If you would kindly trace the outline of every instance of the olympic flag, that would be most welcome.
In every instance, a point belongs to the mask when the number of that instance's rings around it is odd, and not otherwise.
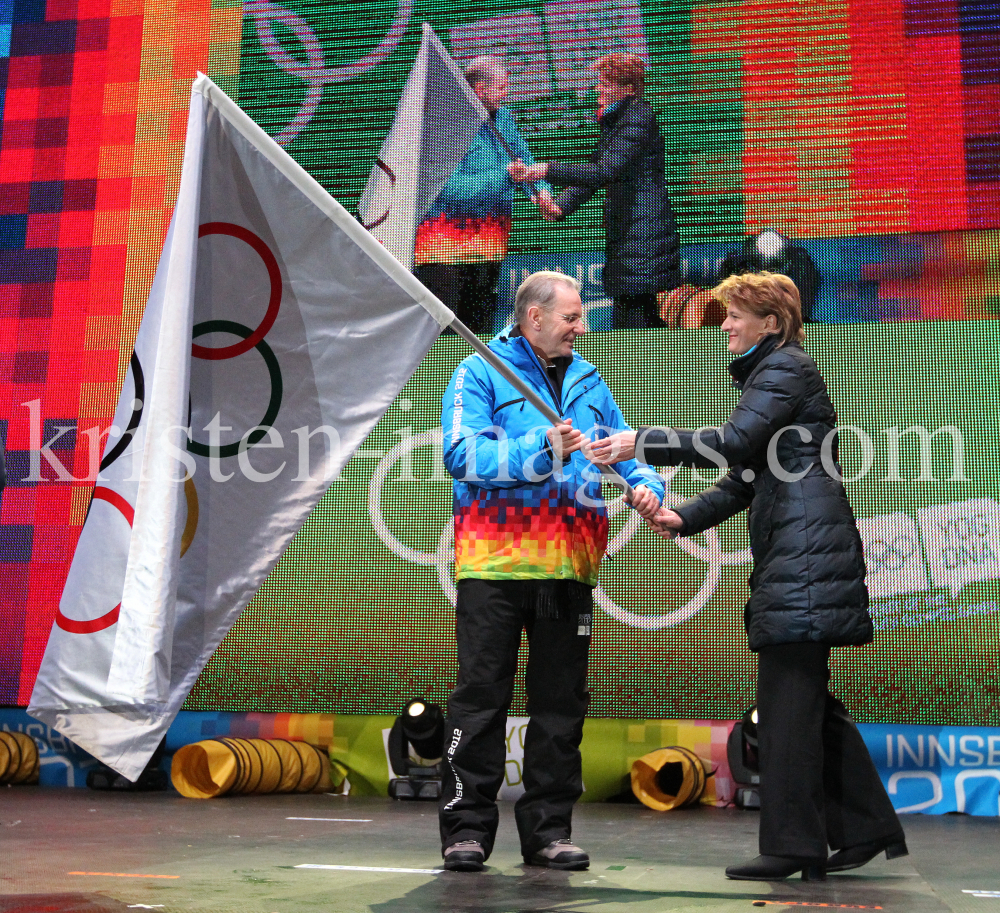
[[[416,229],[469,149],[478,131],[489,119],[489,114],[429,24],[424,23],[421,45],[400,99],[395,120],[383,144],[358,205],[358,212],[363,224],[409,269],[413,264]]]
[[[87,513],[30,702],[30,712],[130,779],[137,779],[206,663],[333,479],[383,414],[453,315],[209,79],[200,73],[193,87],[179,194]]]

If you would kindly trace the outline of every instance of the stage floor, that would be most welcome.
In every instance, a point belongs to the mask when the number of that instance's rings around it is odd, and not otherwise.
[[[99,913],[132,909],[250,913],[329,911],[336,913],[556,913],[663,913],[667,911],[736,911],[826,908],[897,911],[1000,911],[1000,818],[906,816],[904,820],[911,856],[890,863],[881,858],[854,872],[830,876],[823,884],[794,880],[771,884],[729,881],[723,875],[724,865],[756,855],[756,813],[703,808],[660,814],[636,805],[584,804],[576,809],[574,837],[592,856],[588,872],[562,873],[521,865],[510,803],[503,803],[499,843],[485,873],[431,873],[440,865],[434,804],[320,795],[245,797],[198,802],[169,794],[124,795],[89,791],[0,787],[0,913]],[[305,864],[346,868],[297,868]],[[379,872],[378,867],[415,871]]]

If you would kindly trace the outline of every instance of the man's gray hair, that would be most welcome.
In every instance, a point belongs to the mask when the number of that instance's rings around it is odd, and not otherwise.
[[[505,59],[496,56],[484,55],[473,59],[465,68],[465,76],[470,85],[474,86],[478,83],[490,84],[494,81],[507,75],[507,69]]]
[[[580,282],[573,277],[560,272],[544,270],[529,275],[518,288],[515,299],[515,324],[520,326],[526,318],[528,310],[533,304],[550,311],[556,295],[557,286],[561,284],[579,292],[581,287]]]

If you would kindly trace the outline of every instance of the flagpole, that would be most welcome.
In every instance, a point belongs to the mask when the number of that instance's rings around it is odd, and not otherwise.
[[[554,425],[564,423],[564,419],[553,409],[505,362],[481,340],[456,316],[450,325],[456,333],[466,340],[478,353],[522,394],[537,409]],[[617,487],[630,498],[634,495],[632,486],[618,473],[609,466],[598,466],[602,473],[604,479]]]

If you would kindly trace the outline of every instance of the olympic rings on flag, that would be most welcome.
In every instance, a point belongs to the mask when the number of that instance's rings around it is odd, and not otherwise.
[[[120,602],[111,611],[95,619],[83,621],[68,618],[58,608],[55,621],[56,625],[69,633],[80,634],[96,633],[116,624],[119,618],[121,606]],[[192,478],[187,478],[184,484],[186,507],[186,518],[181,540],[180,558],[184,556],[192,543],[197,529],[199,517],[199,503],[196,489]],[[103,486],[98,486],[93,491],[91,501],[102,500],[116,507],[132,528],[134,520],[134,509],[123,496],[111,489]]]
[[[307,87],[306,95],[295,117],[275,139],[280,145],[287,145],[309,124],[322,98],[324,85],[348,81],[372,69],[386,59],[396,48],[406,31],[412,14],[413,0],[398,0],[395,18],[379,46],[352,64],[336,67],[326,67],[323,49],[314,30],[294,12],[265,0],[246,0],[244,13],[252,18],[261,47],[279,69],[302,80]],[[272,29],[272,22],[279,22],[295,35],[302,47],[306,59],[305,63],[285,51]]]
[[[141,365],[134,350],[130,358],[130,369],[132,374],[134,387],[133,410],[126,428],[121,437],[100,463],[99,471],[103,471],[109,467],[124,453],[141,421],[143,411],[145,395],[144,386],[144,377]]]
[[[85,634],[96,633],[114,625],[118,620],[121,607],[121,602],[105,614],[95,619],[81,621],[68,618],[58,608],[55,621],[56,625],[67,632],[77,634]],[[131,528],[134,520],[134,511],[132,506],[127,502],[123,496],[109,488],[102,486],[97,486],[93,491],[92,500],[102,500],[110,504],[118,510],[126,520]]]
[[[394,534],[385,521],[382,504],[383,488],[392,468],[416,449],[426,446],[440,448],[443,438],[442,428],[438,427],[407,437],[385,454],[372,474],[369,485],[369,516],[375,533],[391,552],[409,563],[436,568],[443,595],[455,606],[457,596],[452,570],[454,559],[453,518],[446,520],[434,552],[424,552],[403,544]],[[750,548],[734,551],[723,551],[717,530],[711,529],[705,533],[706,545],[702,546],[691,539],[679,538],[671,540],[689,556],[706,564],[706,574],[702,586],[691,600],[671,612],[653,615],[645,615],[622,608],[611,599],[600,585],[594,591],[595,604],[603,611],[623,624],[643,630],[657,630],[675,626],[691,618],[707,604],[717,589],[723,567],[741,565],[751,562]],[[622,527],[608,543],[607,555],[614,555],[628,543],[642,525],[641,517],[632,510]],[[682,497],[670,491],[670,484],[678,468],[671,468],[661,473],[667,490],[663,503],[675,505],[683,501]],[[623,496],[607,503],[609,520],[626,508]]]
[[[199,238],[215,234],[220,234],[234,237],[247,243],[258,255],[264,263],[268,273],[270,288],[269,301],[265,315],[258,327],[240,342],[226,347],[212,348],[192,344],[192,353],[195,357],[211,360],[220,360],[232,358],[250,351],[263,339],[270,330],[278,314],[282,297],[282,281],[280,269],[275,256],[265,242],[258,235],[243,227],[229,222],[208,222],[199,226]]]
[[[283,384],[279,363],[272,349],[263,339],[259,339],[254,347],[260,352],[267,368],[271,384],[271,394],[263,419],[246,438],[246,443],[242,440],[219,446],[215,455],[219,458],[227,458],[237,455],[240,451],[254,445],[265,436],[268,427],[272,426],[280,410],[283,391]],[[211,320],[197,324],[193,327],[192,338],[215,332],[229,332],[246,340],[257,334],[243,325],[229,320]],[[211,447],[189,437],[187,450],[199,456],[209,457],[213,456]],[[203,347],[192,345],[192,354],[201,358],[195,350]],[[227,349],[208,349],[209,352],[223,352]]]
[[[184,488],[186,507],[186,516],[185,525],[182,531],[180,557],[183,557],[190,547],[196,534],[199,518],[199,501],[196,488],[192,476],[185,479]]]

